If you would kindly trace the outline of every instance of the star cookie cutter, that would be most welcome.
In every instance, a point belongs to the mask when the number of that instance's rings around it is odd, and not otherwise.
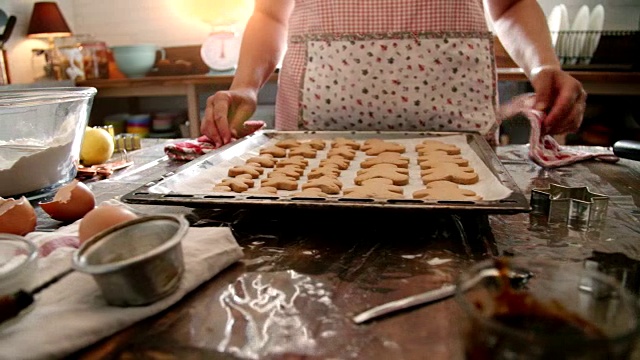
[[[530,203],[533,214],[542,214],[547,216],[549,224],[565,224],[572,229],[585,230],[602,225],[606,219],[609,197],[605,195],[590,192],[587,187],[568,187],[550,183],[550,187],[546,189],[533,189],[531,194]]]

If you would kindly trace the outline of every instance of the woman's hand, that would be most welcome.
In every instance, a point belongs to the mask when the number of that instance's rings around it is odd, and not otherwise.
[[[546,116],[541,129],[543,134],[560,134],[577,131],[581,125],[586,105],[586,101],[587,95],[579,81],[560,68],[554,66],[534,68],[531,73],[530,80],[536,94],[536,102],[535,109],[546,112]]]
[[[226,144],[230,142],[235,138],[239,138],[249,134],[256,130],[250,126],[245,126],[245,121],[249,119],[255,111],[257,106],[257,92],[248,89],[246,90],[239,90],[219,91],[209,97],[208,96],[204,117],[201,124],[201,133],[209,138],[218,147]]]

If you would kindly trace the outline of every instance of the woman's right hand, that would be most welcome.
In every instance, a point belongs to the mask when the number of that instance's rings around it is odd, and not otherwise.
[[[247,89],[245,90],[238,90],[218,91],[207,99],[206,107],[204,117],[201,124],[201,133],[206,136],[218,147],[226,144],[230,142],[234,139],[240,138],[256,130],[245,126],[245,121],[251,117],[257,108],[257,92],[253,90]]]

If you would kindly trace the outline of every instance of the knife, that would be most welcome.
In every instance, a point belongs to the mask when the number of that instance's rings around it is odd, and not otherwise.
[[[640,141],[630,140],[619,140],[613,144],[613,150],[614,154],[621,158],[625,158],[633,160],[640,161]]]

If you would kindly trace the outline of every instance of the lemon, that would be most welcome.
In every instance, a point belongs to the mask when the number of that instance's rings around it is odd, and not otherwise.
[[[104,163],[110,159],[114,151],[114,141],[109,132],[101,128],[92,128],[88,127],[85,131],[80,154],[80,160],[83,165],[88,166],[100,164]]]

